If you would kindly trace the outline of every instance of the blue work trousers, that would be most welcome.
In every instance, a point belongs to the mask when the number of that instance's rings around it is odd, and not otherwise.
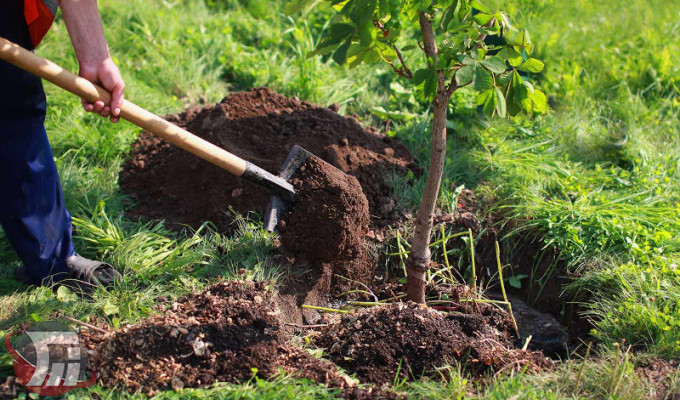
[[[9,64],[0,60],[0,224],[31,278],[36,284],[48,277],[56,281],[66,276],[66,259],[75,253],[72,241],[72,228],[71,219],[65,207],[59,177],[44,126],[46,107],[46,99],[40,79]],[[28,49],[32,48],[22,11],[23,0],[0,0],[0,35]]]

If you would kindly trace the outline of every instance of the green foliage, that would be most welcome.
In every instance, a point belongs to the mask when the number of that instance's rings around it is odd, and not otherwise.
[[[431,102],[438,90],[440,74],[448,83],[446,101],[457,88],[471,85],[478,92],[477,101],[487,116],[497,115],[503,117],[523,111],[529,114],[547,112],[546,96],[517,72],[540,73],[545,65],[536,58],[527,58],[535,49],[526,29],[516,29],[502,12],[494,12],[477,0],[406,1],[384,0],[327,0],[336,12],[331,20],[332,24],[310,56],[318,54],[331,57],[338,64],[349,64],[350,68],[380,62],[386,63],[399,75],[413,81],[421,98]],[[433,24],[438,55],[428,54],[426,40],[418,21],[421,14]],[[291,16],[315,3],[308,0],[295,0],[287,4],[286,11]],[[502,44],[488,44],[485,39],[489,36],[497,36]],[[420,67],[413,73],[408,63]]]
[[[624,264],[591,271],[568,287],[568,291],[584,291],[601,300],[588,306],[589,314],[597,324],[597,328],[590,332],[605,344],[612,346],[616,343],[625,343],[644,349],[662,358],[675,358],[680,356],[680,270],[678,266],[680,260],[657,256],[654,261],[647,263],[647,268],[643,269],[634,264]]]

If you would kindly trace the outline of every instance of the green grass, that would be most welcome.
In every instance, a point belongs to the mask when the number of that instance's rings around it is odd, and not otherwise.
[[[561,252],[553,272],[577,277],[565,288],[565,298],[588,298],[587,311],[596,323],[593,336],[601,342],[598,358],[585,362],[567,361],[556,371],[539,375],[519,374],[479,388],[453,369],[442,371],[444,378],[396,386],[414,398],[464,398],[472,396],[491,399],[642,398],[650,389],[631,372],[636,358],[616,349],[623,342],[639,351],[664,358],[680,357],[680,123],[678,115],[680,104],[680,6],[677,2],[604,0],[600,1],[513,0],[501,3],[518,24],[528,26],[547,69],[531,79],[551,97],[552,111],[542,118],[483,121],[478,118],[473,96],[465,90],[455,94],[449,121],[449,147],[440,206],[451,211],[462,184],[487,202],[489,212],[499,216],[505,255],[529,237]],[[349,71],[319,57],[306,58],[326,26],[325,11],[314,12],[303,23],[283,16],[282,2],[221,0],[193,1],[101,0],[100,5],[111,50],[128,84],[127,98],[159,114],[182,111],[187,105],[216,103],[230,91],[263,85],[323,105],[339,103],[343,113],[357,113],[364,122],[378,124],[387,112],[393,120],[389,134],[401,138],[423,165],[427,164],[429,113],[409,88],[386,67],[362,67]],[[117,182],[119,170],[139,129],[124,121],[116,125],[84,112],[74,97],[47,84],[49,104],[47,127],[76,231],[78,252],[116,264],[124,274],[124,282],[109,292],[99,289],[90,302],[78,300],[65,291],[23,287],[12,280],[18,261],[6,239],[0,235],[0,328],[3,334],[19,322],[50,318],[58,312],[81,319],[93,315],[115,326],[151,315],[158,296],[174,298],[223,278],[275,279],[288,271],[267,259],[273,238],[255,222],[243,219],[237,232],[227,238],[206,225],[196,232],[176,233],[165,229],[162,221],[134,222],[123,217],[126,202]],[[161,394],[160,398],[333,398],[337,393],[317,385],[283,377],[271,382],[255,380],[244,384]],[[62,20],[57,23],[38,53],[74,71],[77,67]],[[420,178],[412,187],[395,177],[395,193],[403,205],[414,209],[424,182]],[[469,253],[447,241],[448,257],[469,282]],[[101,398],[137,398],[121,392],[95,388]],[[10,373],[10,358],[2,352],[0,374]],[[526,284],[543,285],[545,277],[529,276]],[[89,392],[74,392],[75,398],[87,398]],[[578,388],[573,382],[584,365]],[[382,249],[397,253],[404,249]]]

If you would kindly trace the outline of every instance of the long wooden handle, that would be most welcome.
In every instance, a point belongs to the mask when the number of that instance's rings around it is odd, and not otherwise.
[[[120,116],[138,126],[219,167],[228,171],[237,176],[243,175],[246,169],[246,161],[223,149],[175,125],[125,99],[122,105]],[[107,104],[111,102],[111,94],[99,86],[66,70],[58,65],[35,54],[5,39],[0,37],[0,58],[18,67],[42,78],[92,103],[100,100]]]

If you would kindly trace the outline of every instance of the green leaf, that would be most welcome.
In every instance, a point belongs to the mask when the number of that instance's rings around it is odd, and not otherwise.
[[[368,24],[364,24],[359,30],[360,44],[363,47],[368,47],[372,45],[375,40],[377,36],[377,32],[373,25],[369,22]]]
[[[284,13],[289,16],[309,7],[313,4],[319,0],[296,0],[289,2],[285,5],[284,9]]]
[[[432,3],[432,0],[412,0],[413,2],[414,7],[418,9],[420,11],[427,11]]]
[[[493,86],[493,78],[490,72],[483,68],[475,68],[475,75],[474,86],[475,90],[479,91],[483,91],[488,89]]]
[[[414,82],[422,93],[425,100],[429,101],[434,98],[436,92],[437,86],[437,74],[435,70],[427,68],[423,68],[416,71],[414,75]]]
[[[547,113],[547,102],[545,94],[540,90],[536,89],[535,88],[533,96],[534,110],[539,113],[543,114]]]
[[[507,68],[505,61],[501,58],[497,56],[492,56],[480,61],[482,65],[492,72],[498,74],[505,72]]]
[[[478,24],[484,26],[488,24],[493,18],[493,15],[492,15],[485,13],[479,13],[473,16],[473,20]]]
[[[458,86],[463,86],[468,84],[474,80],[475,69],[475,65],[465,65],[456,72],[456,82]]]
[[[401,48],[401,51],[405,52],[413,50],[418,46],[415,45],[408,45]]]
[[[432,70],[431,74],[427,78],[424,84],[424,93],[426,98],[430,101],[433,99],[436,93],[438,83],[436,71]]]
[[[341,65],[345,63],[347,59],[347,53],[349,48],[351,44],[351,39],[347,39],[344,43],[339,46],[335,52],[334,52],[332,57],[335,62]]]
[[[68,303],[72,301],[77,301],[78,299],[78,295],[72,292],[68,287],[64,286],[60,286],[57,290],[57,294],[56,296],[58,300],[64,303]]]
[[[413,80],[416,85],[418,85],[424,82],[427,78],[431,71],[429,68],[422,68],[424,69],[420,69],[415,72]]]
[[[369,48],[364,58],[364,63],[369,64],[371,64],[379,60],[380,60],[380,53],[374,48]]]
[[[346,23],[335,23],[330,26],[329,31],[329,36],[335,38],[339,38],[343,39],[349,36],[354,34],[356,29],[354,25]]]
[[[108,299],[103,307],[103,311],[105,315],[110,316],[110,315],[119,314],[120,311],[118,306],[115,305],[109,300]]]
[[[519,70],[527,72],[536,73],[540,72],[542,71],[544,67],[544,63],[541,61],[537,59],[533,58],[529,58],[521,64],[518,68]]]
[[[521,108],[525,113],[529,114],[533,113],[533,99],[532,101],[533,94],[526,85],[520,85],[519,92],[518,101]]]
[[[520,289],[522,285],[521,280],[527,277],[527,275],[521,274],[519,275],[512,276],[508,279],[508,283],[513,287]]]
[[[470,5],[475,9],[481,12],[482,13],[489,14],[493,14],[493,13],[488,7],[477,0],[472,0],[471,2],[470,0]]]
[[[492,117],[496,109],[497,105],[497,101],[495,90],[492,88],[487,90],[482,93],[482,97],[483,103],[482,102],[483,109],[483,113],[488,117]],[[478,103],[480,101],[478,98]]]
[[[477,64],[478,62],[477,58],[472,56],[468,54],[465,54],[459,59],[462,64],[466,65]]]
[[[412,119],[415,115],[410,113],[397,111],[390,111],[386,110],[381,106],[377,106],[369,109],[371,113],[382,119],[404,120],[403,121]]]
[[[502,92],[498,87],[494,86],[494,90],[496,99],[496,105],[495,110],[498,116],[502,118],[506,118],[506,100]]]

